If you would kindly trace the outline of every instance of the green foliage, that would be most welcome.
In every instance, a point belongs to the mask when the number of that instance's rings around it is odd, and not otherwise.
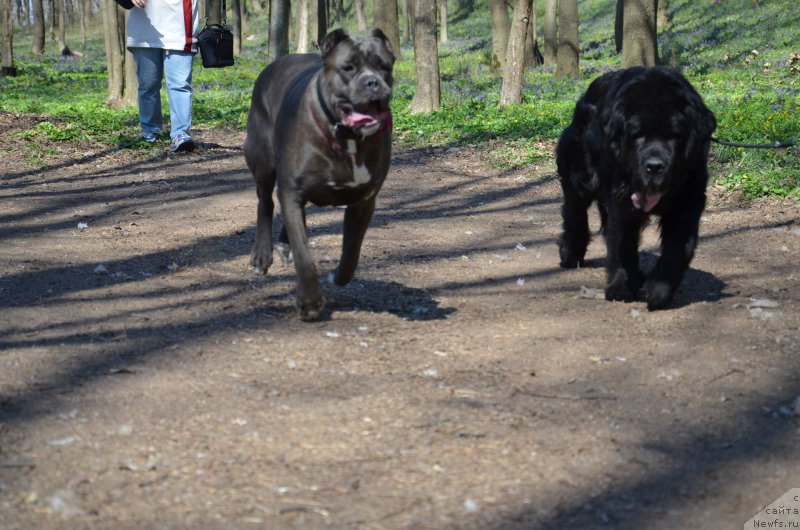
[[[552,145],[569,119],[575,102],[594,77],[619,65],[621,57],[615,53],[613,41],[614,3],[607,0],[580,0],[581,78],[556,82],[552,65],[526,71],[523,104],[506,107],[498,106],[501,73],[490,70],[491,22],[486,2],[461,2],[450,12],[450,42],[440,46],[442,110],[428,115],[410,115],[410,103],[415,91],[413,50],[405,47],[395,69],[394,126],[396,143],[409,146],[444,146],[491,141],[493,160],[504,166],[552,162]],[[693,0],[668,0],[669,26],[658,30],[661,61],[680,70],[693,82],[718,118],[717,137],[747,143],[765,143],[800,138],[800,62],[791,56],[800,52],[800,10],[796,9],[796,0],[772,0],[755,9],[752,0],[699,1]],[[0,110],[50,117],[22,135],[31,140],[67,141],[88,138],[140,149],[150,148],[138,141],[138,121],[135,107],[113,109],[104,104],[107,90],[103,43],[99,36],[88,44],[83,57],[28,56],[29,40],[18,35],[15,59],[22,76],[0,79]],[[253,82],[267,62],[264,39],[247,40],[234,68],[204,69],[196,62],[194,119],[195,127],[245,127]],[[720,183],[749,197],[774,196],[799,197],[800,153],[794,149],[758,150],[713,146],[711,172]],[[250,23],[254,35],[266,35],[264,20],[255,20]],[[543,2],[538,2],[538,34],[542,36]],[[352,30],[352,20],[342,24]]]

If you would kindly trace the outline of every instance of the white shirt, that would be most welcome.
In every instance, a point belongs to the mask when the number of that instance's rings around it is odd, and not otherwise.
[[[144,10],[136,7],[130,10],[127,25],[127,48],[143,47],[192,52],[197,52],[197,39],[199,20],[197,0],[149,0]]]

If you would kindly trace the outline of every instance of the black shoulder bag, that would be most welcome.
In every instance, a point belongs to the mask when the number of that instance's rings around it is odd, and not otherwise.
[[[234,65],[233,46],[233,35],[226,25],[226,5],[225,0],[222,1],[222,9],[221,24],[208,24],[209,0],[206,0],[206,8],[205,27],[199,34],[197,39],[203,67],[208,68],[218,68]]]

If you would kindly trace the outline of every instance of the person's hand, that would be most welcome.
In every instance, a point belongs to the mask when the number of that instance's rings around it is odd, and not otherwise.
[[[132,0],[132,4],[133,3],[135,7],[143,9],[146,7],[147,3],[148,0]]]

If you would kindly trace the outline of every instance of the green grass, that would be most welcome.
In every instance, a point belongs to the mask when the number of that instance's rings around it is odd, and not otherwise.
[[[488,67],[491,46],[490,19],[484,3],[476,2],[474,12],[451,11],[450,42],[440,46],[440,66],[442,78],[442,110],[428,115],[410,115],[409,108],[415,90],[413,51],[406,48],[395,69],[396,86],[393,103],[396,144],[407,146],[443,146],[492,142],[491,154],[498,165],[509,166],[552,160],[549,148],[569,119],[575,102],[594,77],[619,65],[620,59],[613,47],[613,3],[606,0],[580,0],[581,78],[556,82],[552,65],[526,71],[523,104],[506,107],[498,106],[500,75]],[[670,26],[659,30],[659,50],[663,62],[682,71],[697,88],[718,118],[718,138],[749,143],[765,143],[800,138],[800,62],[790,63],[792,53],[800,53],[800,10],[795,9],[796,0],[772,0],[755,9],[751,0],[726,0],[722,2],[669,0]],[[133,139],[139,134],[135,107],[116,109],[105,106],[106,87],[105,60],[99,28],[81,58],[33,57],[26,53],[31,41],[21,34],[16,37],[16,64],[23,73],[20,77],[0,79],[0,111],[41,114],[50,120],[25,133],[34,141],[38,134],[52,141],[90,138],[145,149]],[[234,68],[205,70],[197,63],[194,76],[195,95],[194,122],[196,127],[227,126],[241,129],[245,124],[253,82],[267,61],[263,36],[247,42]],[[717,182],[748,197],[800,197],[800,152],[794,149],[756,150],[713,146],[711,170]],[[265,35],[264,20],[251,22],[251,32],[257,36]],[[540,36],[543,2],[538,2]],[[344,26],[352,31],[352,21],[345,21]]]

